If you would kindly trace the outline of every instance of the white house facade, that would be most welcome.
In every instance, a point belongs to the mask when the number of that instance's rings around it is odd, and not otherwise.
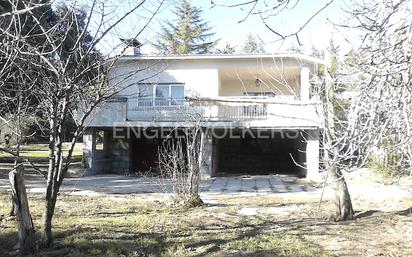
[[[193,125],[194,119],[202,132],[202,154],[200,164],[203,177],[244,174],[293,174],[314,179],[319,176],[319,135],[323,125],[322,104],[313,93],[311,81],[325,64],[322,60],[298,54],[261,54],[257,55],[195,55],[173,56],[125,56],[120,58],[110,74],[110,86],[123,88],[113,99],[101,106],[90,118],[87,123],[88,128],[84,136],[84,154],[87,168],[89,173],[159,172],[157,158],[158,148],[171,131]]]

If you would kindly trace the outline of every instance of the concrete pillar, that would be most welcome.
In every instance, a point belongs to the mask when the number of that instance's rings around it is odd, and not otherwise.
[[[310,75],[310,71],[308,67],[303,67],[301,68],[300,79],[300,99],[304,101],[306,101],[310,99],[310,79],[309,81]]]
[[[104,152],[104,158],[110,158],[111,154],[112,142],[112,134],[113,134],[111,130],[104,130],[103,146]]]
[[[206,129],[201,131],[201,144],[200,149],[199,156],[200,174],[202,179],[210,178],[212,175],[212,154],[213,148],[212,144],[213,144],[211,132],[209,129]]]
[[[132,165],[131,164],[132,159],[131,156],[131,143],[132,139],[128,136],[127,130],[118,130],[113,132],[117,133],[110,136],[112,142],[111,151],[111,157],[112,161],[111,170],[113,173],[117,173],[122,174],[126,172],[131,172]]]
[[[85,169],[85,174],[93,174],[94,172],[96,157],[96,130],[92,129],[88,129],[83,135],[83,146],[84,144],[83,151],[83,157]]]
[[[319,145],[319,131],[317,130],[308,130],[306,134],[307,143],[306,144],[306,163],[307,173],[306,177],[311,180],[315,181],[319,181],[321,178],[321,176],[319,172],[319,150],[320,152]]]
[[[297,170],[298,171],[297,175],[300,177],[306,177],[307,173],[306,166],[306,140],[304,136],[304,131],[299,131],[299,137],[298,137],[294,140],[295,146],[297,150],[297,160],[296,160],[298,165]]]
[[[211,166],[212,170],[211,175],[214,176],[218,173],[219,163],[219,139],[217,138],[212,138],[212,144],[211,159],[212,161]]]
[[[103,145],[104,153],[102,157],[101,169],[103,173],[111,173],[112,171],[112,144],[113,138],[112,140],[113,134],[111,130],[104,130]]]

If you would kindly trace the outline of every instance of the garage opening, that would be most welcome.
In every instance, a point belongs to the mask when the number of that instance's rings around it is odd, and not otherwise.
[[[131,168],[133,172],[149,173],[148,172],[155,174],[160,172],[158,161],[158,148],[161,143],[159,139],[145,138],[137,138],[132,138],[131,151]]]
[[[300,147],[301,141],[298,131],[255,131],[257,130],[246,133],[239,131],[234,131],[223,138],[217,139],[218,156],[217,175],[240,175],[244,174],[253,175],[286,174],[300,175],[302,173],[301,168],[297,166],[295,162],[299,163],[304,161],[302,159],[304,155]]]
[[[166,138],[172,142],[177,142],[177,138],[183,138],[182,130],[175,130],[166,128],[160,129],[139,129],[134,130],[138,133],[134,133],[131,138],[130,164],[132,172],[143,173],[149,175],[160,175],[159,156],[159,149],[165,142]],[[185,148],[182,149],[185,151]]]

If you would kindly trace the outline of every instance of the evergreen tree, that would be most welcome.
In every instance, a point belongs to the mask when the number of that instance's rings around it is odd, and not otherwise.
[[[243,53],[264,53],[264,50],[260,43],[259,43],[257,38],[255,37],[250,33],[249,33],[244,43],[242,50]]]
[[[331,66],[330,69],[332,73],[336,73],[337,69],[338,71],[339,60],[338,60],[340,48],[339,45],[336,45],[332,38],[331,38],[329,42],[328,50],[331,56],[330,57]]]
[[[188,0],[181,0],[179,4],[172,13],[177,17],[171,21],[165,21],[161,28],[161,32],[158,40],[153,45],[160,54],[203,54],[212,53],[217,40],[213,40],[215,33],[211,31],[212,29],[201,17],[202,11],[201,9],[191,5]]]
[[[46,38],[40,27],[47,29],[51,27],[55,18],[50,0],[19,0],[14,2],[0,1],[0,15],[9,13],[14,10],[22,12],[19,16],[19,26],[9,26],[14,23],[12,15],[1,16],[0,19],[0,44],[4,46],[0,54],[0,70],[3,71],[0,75],[0,97],[8,100],[0,103],[0,115],[4,116],[15,112],[19,108],[13,99],[19,97],[29,99],[27,107],[35,106],[41,100],[31,93],[27,88],[23,89],[21,85],[27,84],[30,89],[31,83],[23,83],[22,70],[26,78],[32,78],[37,84],[41,85],[42,81],[36,70],[30,69],[29,61],[40,58],[33,55],[27,55],[23,58],[19,55],[11,54],[17,51],[31,52],[35,48],[47,52],[49,48],[46,43]],[[41,7],[33,8],[31,13],[25,12],[26,6],[30,6],[41,5]],[[17,34],[24,40],[19,41],[13,40],[13,36]],[[9,60],[10,55],[15,57]]]
[[[325,56],[325,54],[323,50],[320,50],[313,45],[312,44],[311,53],[310,55],[317,58],[323,59]]]
[[[231,45],[231,44],[226,42],[225,46],[221,49],[217,49],[216,52],[218,54],[234,54],[236,51],[236,47]]]
[[[292,44],[287,50],[287,52],[294,53],[303,54],[304,52],[304,50],[302,46],[297,46],[299,45]]]
[[[14,8],[9,2],[0,3],[0,14],[11,12],[15,8],[23,13],[18,16],[21,20],[20,27],[9,27],[11,16],[0,17],[0,28],[4,30],[8,29],[9,33],[0,33],[0,43],[7,47],[6,49],[29,52],[35,49],[40,52],[48,52],[53,48],[47,42],[46,33],[42,29],[54,30],[48,36],[60,43],[54,54],[44,55],[51,63],[59,61],[67,65],[66,72],[73,73],[80,69],[84,69],[84,76],[78,76],[84,80],[95,77],[100,67],[91,63],[97,64],[102,55],[91,45],[91,37],[88,31],[83,32],[86,25],[86,11],[80,8],[73,10],[63,2],[52,6],[52,0],[18,0]],[[58,77],[53,75],[46,69],[40,70],[40,67],[33,69],[30,63],[37,63],[43,60],[37,55],[16,55],[12,62],[7,59],[11,54],[3,51],[0,54],[0,70],[7,71],[0,74],[0,98],[5,99],[10,99],[10,101],[0,103],[0,115],[8,115],[16,112],[19,107],[14,99],[18,96],[27,100],[27,107],[30,108],[32,117],[26,121],[28,127],[37,129],[38,124],[43,124],[43,113],[34,108],[43,100],[31,92],[36,88],[41,88],[44,82],[40,74],[48,74],[49,79],[53,78],[58,81]],[[26,13],[22,11],[27,7],[33,5],[43,5]],[[80,45],[83,51],[73,54],[73,48],[77,48],[76,44]],[[20,41],[12,41],[16,34],[25,39]],[[72,82],[80,84],[85,83],[79,79]],[[41,135],[36,132],[35,138],[40,139]],[[67,125],[72,126],[74,121],[70,120]],[[30,90],[22,86],[26,85]]]

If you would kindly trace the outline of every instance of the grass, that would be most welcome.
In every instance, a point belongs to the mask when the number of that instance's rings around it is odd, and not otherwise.
[[[21,151],[20,154],[20,156],[30,158],[48,158],[48,151]],[[4,152],[0,152],[0,158],[3,157],[13,157],[13,155]],[[73,157],[81,157],[83,153],[80,151],[74,151],[73,153]],[[64,156],[67,156],[67,152],[65,150]]]
[[[400,203],[398,211],[386,212],[370,209],[366,200],[354,200],[354,205],[358,211],[365,210],[354,221],[336,223],[327,219],[333,207],[332,202],[324,202],[320,211],[317,200],[284,198],[277,196],[235,197],[217,196],[212,199],[215,203],[191,209],[178,209],[172,208],[158,201],[163,199],[158,194],[126,195],[115,195],[94,197],[67,195],[62,192],[57,203],[53,227],[55,241],[51,249],[40,249],[36,256],[186,256],[288,256],[292,257],[361,256],[396,256],[401,257],[412,256],[412,247],[409,236],[412,232],[412,213],[405,211],[405,207],[410,207],[411,201]],[[10,193],[0,189],[0,256],[14,256],[18,253],[13,249],[17,241],[15,230],[15,221],[6,219],[10,205]],[[36,228],[40,228],[41,216],[43,205],[42,196],[38,194],[29,194],[30,207]],[[249,216],[238,214],[245,208],[253,208],[259,210],[258,214]],[[288,214],[279,214],[275,209],[290,210]]]
[[[54,223],[55,242],[54,249],[61,249],[66,256],[331,256],[315,242],[308,241],[294,231],[274,229],[276,223],[271,216],[247,217],[236,215],[239,206],[234,203],[218,207],[218,213],[212,205],[190,209],[174,209],[158,202],[142,201],[135,197],[86,197],[61,195],[56,208]],[[11,252],[16,242],[15,227],[14,221],[1,222],[0,252]],[[36,228],[40,227],[41,213],[43,204],[39,195],[31,195],[30,200],[30,206]],[[5,216],[9,209],[9,195],[1,192],[0,215]],[[229,213],[230,219],[216,218],[220,212]],[[39,255],[48,255],[44,249]]]
[[[20,155],[27,158],[40,158],[40,159],[44,158],[48,158],[48,145],[46,144],[29,144],[21,146],[21,150]],[[73,157],[76,158],[82,157],[83,153],[82,146],[82,144],[78,142],[73,152]],[[8,157],[12,157],[12,155],[4,152],[0,152],[0,158]],[[64,143],[63,147],[66,149],[68,148],[68,143]],[[65,150],[63,155],[67,156],[67,150]]]

